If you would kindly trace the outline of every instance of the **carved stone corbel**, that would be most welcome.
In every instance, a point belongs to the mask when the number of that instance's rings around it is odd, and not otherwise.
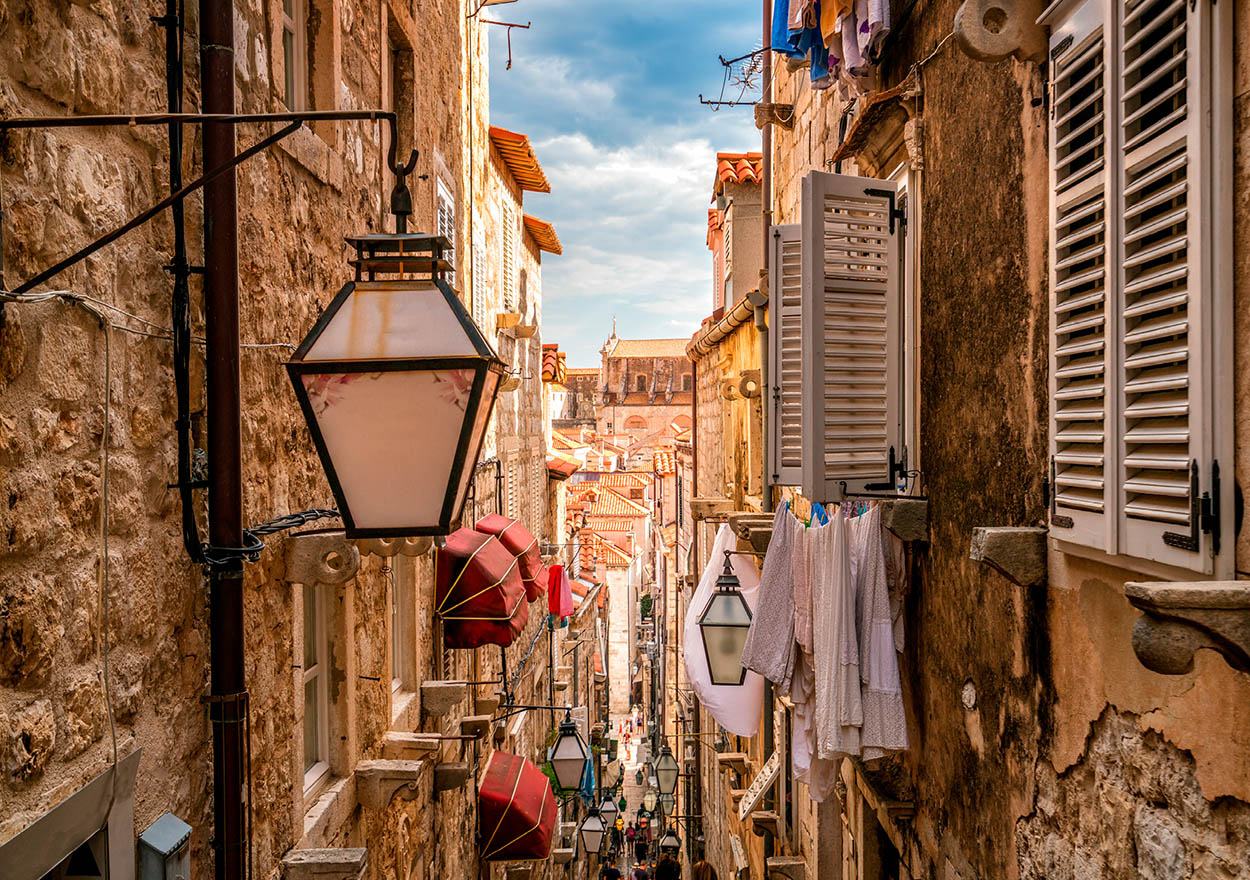
[[[291,850],[282,857],[282,873],[285,880],[357,880],[364,875],[367,860],[365,848],[308,848]]]
[[[1143,665],[1160,674],[1180,675],[1192,671],[1196,651],[1205,648],[1219,651],[1233,669],[1250,674],[1250,581],[1219,581],[1214,582],[1130,582],[1125,585],[1125,595],[1133,605],[1145,613],[1135,624],[1132,638],[1134,650]]]
[[[786,130],[793,130],[795,119],[794,105],[789,103],[776,103],[762,102],[756,104],[754,110],[754,117],[756,128],[761,129],[770,124],[775,125]]]
[[[354,542],[348,540],[342,530],[296,533],[288,536],[285,543],[285,578],[288,582],[308,585],[315,584],[334,586],[344,583],[356,575],[359,568],[359,552]]]
[[[551,854],[553,861],[558,864],[567,864],[572,862],[575,851],[573,848],[568,848],[558,847],[552,849]]]
[[[966,0],[954,16],[953,29],[956,43],[970,58],[985,62],[996,62],[1012,57],[1040,64],[1045,61],[1047,45],[1045,30],[1036,22],[1047,4],[1044,0]]]
[[[369,554],[385,558],[389,558],[397,556],[418,557],[426,555],[433,548],[433,539],[427,535],[418,537],[357,539],[356,545],[361,554]]]
[[[1047,576],[1046,547],[1047,529],[1032,527],[976,527],[973,532],[970,550],[970,558],[990,566],[1017,585],[1028,587],[1043,583]]]
[[[367,810],[376,811],[386,808],[397,794],[407,800],[413,800],[419,793],[418,785],[425,763],[419,760],[380,759],[360,761],[355,769],[357,795],[359,803]]]
[[[424,681],[420,686],[421,702],[421,709],[424,714],[434,717],[443,717],[466,699],[468,692],[468,686],[466,682],[460,681],[436,681]]]
[[[444,762],[436,765],[435,772],[434,785],[436,792],[441,792],[459,788],[469,777],[471,771],[467,762]]]
[[[766,859],[765,867],[769,880],[806,880],[806,863],[803,858],[796,856],[774,856]]]

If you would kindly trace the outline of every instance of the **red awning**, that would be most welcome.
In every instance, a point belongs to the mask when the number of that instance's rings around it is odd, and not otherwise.
[[[527,599],[532,602],[547,593],[547,573],[542,561],[537,539],[526,527],[516,520],[497,514],[489,514],[478,521],[474,527],[479,532],[495,536],[517,560]]]
[[[495,537],[463,527],[453,533],[437,552],[435,561],[436,613],[444,622],[444,641],[448,648],[475,648],[486,644],[511,645],[528,622],[528,607],[517,558]]]
[[[541,860],[550,855],[557,810],[556,799],[547,776],[531,762],[517,755],[496,751],[492,755],[479,790],[479,811],[482,859],[489,861]]]

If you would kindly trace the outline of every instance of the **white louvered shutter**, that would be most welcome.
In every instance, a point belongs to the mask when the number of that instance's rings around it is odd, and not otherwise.
[[[895,491],[890,463],[904,460],[901,411],[902,371],[900,228],[894,213],[898,184],[889,181],[811,171],[802,182],[802,372],[803,492],[813,501],[838,502],[848,493]]]
[[[771,441],[769,445],[769,484],[797,487],[802,480],[802,278],[800,224],[772,226],[771,232],[769,315],[770,327],[769,354],[770,404],[767,408]]]
[[[452,244],[453,248],[452,261],[454,266],[455,259],[456,233],[455,201],[450,189],[441,178],[437,181],[436,194],[437,215],[436,220],[438,234],[447,238]],[[456,284],[454,271],[448,273],[448,283],[454,288]]]
[[[515,311],[515,306],[516,220],[512,206],[506,203],[502,207],[501,216],[502,220],[500,285],[502,286],[504,311],[510,313]]]
[[[1211,4],[1174,0],[1116,0],[1120,29],[1119,114],[1121,249],[1121,420],[1123,469],[1121,552],[1206,572],[1213,571],[1208,536],[1195,526],[1195,504],[1211,486],[1214,455],[1212,379],[1214,276],[1211,110]]]
[[[1112,399],[1108,316],[1112,290],[1108,257],[1108,246],[1114,243],[1113,211],[1109,210],[1107,118],[1110,107],[1106,72],[1108,64],[1103,15],[1103,0],[1087,0],[1062,24],[1052,28],[1051,186],[1052,190],[1051,256],[1051,368],[1050,372],[1052,484],[1051,527],[1057,537],[1099,549],[1108,549],[1114,484],[1113,445],[1107,432],[1114,423],[1108,408]]]

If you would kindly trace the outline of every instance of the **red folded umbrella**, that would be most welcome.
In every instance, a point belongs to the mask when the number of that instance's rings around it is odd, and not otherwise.
[[[479,812],[482,858],[488,861],[545,860],[550,854],[557,811],[557,803],[548,778],[537,766],[522,757],[496,750],[492,755],[479,790]]]
[[[436,613],[444,622],[444,640],[448,648],[474,648],[487,644],[510,645],[524,628],[528,620],[528,608],[516,558],[494,537],[466,527],[453,532],[437,553],[435,563]]]
[[[527,528],[518,521],[499,514],[489,514],[478,521],[474,527],[478,531],[495,536],[517,558],[528,601],[533,602],[540,596],[546,593],[546,574],[539,549],[538,540]]]

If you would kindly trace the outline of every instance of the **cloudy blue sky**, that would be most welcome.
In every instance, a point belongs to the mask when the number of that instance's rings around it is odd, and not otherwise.
[[[525,211],[553,222],[564,248],[563,256],[543,255],[543,340],[562,344],[572,366],[597,366],[599,349],[616,315],[621,337],[688,337],[711,308],[711,260],[704,241],[716,151],[759,150],[759,135],[752,124],[750,107],[726,108],[714,113],[697,102],[698,93],[714,99],[721,90],[722,70],[716,56],[734,57],[753,50],[760,41],[760,4],[719,0],[632,0],[625,2],[588,2],[584,0],[521,0],[482,11],[495,20],[533,24],[531,29],[512,31],[512,70],[504,70],[507,55],[504,28],[491,26],[491,123],[528,134],[553,188],[551,194],[525,193]]]

